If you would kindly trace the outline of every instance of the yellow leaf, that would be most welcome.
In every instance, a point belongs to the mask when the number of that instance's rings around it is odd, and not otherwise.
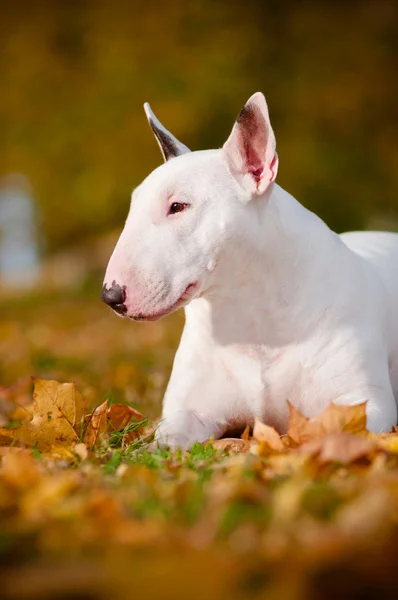
[[[253,434],[253,438],[264,446],[276,451],[284,450],[284,445],[277,431],[272,427],[268,426],[260,421],[259,419],[255,418],[254,425]]]
[[[298,444],[304,443],[311,440],[318,439],[330,433],[348,432],[351,433],[361,433],[366,431],[366,402],[353,406],[337,405],[332,403],[320,414],[309,419],[303,415],[288,401],[290,413],[288,431],[288,435],[292,440]]]
[[[78,434],[80,422],[84,414],[84,399],[76,389],[74,383],[65,383],[61,384],[55,381],[34,379],[33,419],[14,429],[0,428],[0,435],[24,445],[31,447],[36,446],[39,451],[45,452],[56,446],[68,446],[76,443],[80,440]]]
[[[16,421],[24,422],[28,421],[28,422],[32,420],[33,416],[33,406],[32,408],[32,412],[31,412],[24,407],[22,406],[17,405],[10,415],[10,419]]]
[[[85,411],[85,403],[81,394],[77,391],[74,383],[65,383],[61,384],[55,381],[49,381],[38,379],[34,379],[34,400],[41,400],[41,396],[47,396],[49,405],[53,404],[60,411],[63,416],[71,425],[74,428],[80,424]]]
[[[374,440],[375,439],[379,447],[393,454],[398,454],[398,434],[394,434],[389,434],[382,436],[374,436]]]
[[[319,415],[310,420],[313,422],[320,422],[323,426],[326,433],[335,433],[343,431],[351,433],[363,433],[366,429],[366,402],[352,406],[338,405],[332,403]]]

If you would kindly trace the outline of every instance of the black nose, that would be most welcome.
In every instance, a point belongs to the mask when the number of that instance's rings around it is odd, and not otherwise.
[[[119,313],[124,314],[127,310],[127,308],[124,304],[125,298],[125,292],[123,288],[115,282],[112,282],[111,288],[107,288],[105,283],[102,289],[101,297],[104,302],[114,310]]]

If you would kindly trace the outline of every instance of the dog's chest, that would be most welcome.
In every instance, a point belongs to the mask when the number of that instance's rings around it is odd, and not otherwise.
[[[230,402],[231,418],[240,422],[235,425],[241,425],[245,422],[252,424],[255,417],[272,426],[282,433],[287,430],[288,414],[287,393],[294,385],[294,381],[299,378],[299,369],[292,350],[284,348],[271,349],[258,345],[240,345],[230,347],[222,352],[220,365],[229,384],[229,389],[234,389],[234,401]]]

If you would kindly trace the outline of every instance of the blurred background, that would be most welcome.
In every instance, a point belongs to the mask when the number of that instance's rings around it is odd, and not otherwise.
[[[131,190],[162,160],[146,121],[142,106],[148,100],[163,124],[193,150],[222,146],[239,111],[251,93],[261,89],[266,95],[277,140],[280,163],[278,182],[337,231],[361,228],[398,229],[398,3],[394,0],[331,1],[325,0],[193,0],[147,1],[109,0],[15,0],[0,8],[0,388],[22,393],[30,375],[76,381],[95,404],[106,398],[128,401],[157,415],[182,325],[181,313],[158,323],[139,325],[117,319],[100,303],[99,296],[107,261],[127,214]]]

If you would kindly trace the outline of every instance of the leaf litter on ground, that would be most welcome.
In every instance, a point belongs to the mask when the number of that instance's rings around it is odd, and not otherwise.
[[[321,415],[308,419],[289,403],[290,416],[288,430],[284,436],[258,419],[239,437],[196,443],[189,452],[155,447],[152,441],[155,425],[136,409],[126,404],[103,402],[88,413],[84,399],[74,384],[34,379],[33,403],[7,408],[0,431],[0,520],[0,565],[12,557],[13,568],[4,578],[4,599],[37,598],[41,600],[66,593],[69,585],[61,573],[81,573],[76,598],[89,585],[93,598],[130,598],[132,586],[148,597],[186,598],[184,590],[195,588],[188,597],[228,598],[281,597],[294,599],[349,597],[352,584],[364,592],[371,585],[382,591],[396,589],[396,542],[398,531],[398,431],[374,436],[366,430],[366,403],[351,407],[330,404]],[[51,564],[60,571],[59,582],[53,581],[45,569]],[[32,577],[15,585],[16,572],[30,573]],[[99,566],[99,580],[93,583],[91,565]],[[156,572],[162,572],[162,585],[153,578]],[[294,577],[284,576],[287,563]],[[199,575],[201,569],[206,569],[206,578]],[[45,576],[36,576],[44,568]],[[369,560],[376,568],[369,570]],[[383,564],[382,574],[376,567]]]

